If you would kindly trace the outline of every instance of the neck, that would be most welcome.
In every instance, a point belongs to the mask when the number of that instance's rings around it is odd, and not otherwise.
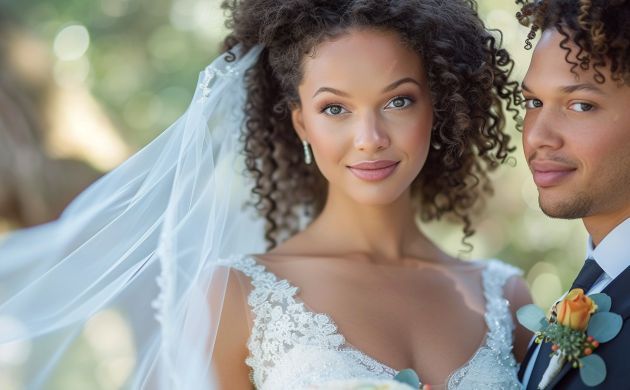
[[[319,217],[308,227],[314,237],[319,237],[326,243],[326,247],[337,253],[355,253],[366,254],[375,261],[393,263],[398,262],[412,252],[423,252],[429,257],[437,256],[441,253],[433,243],[425,237],[418,227],[415,220],[415,212],[412,204],[410,192],[408,191],[391,204],[383,205],[362,205],[344,195],[329,193],[326,205]]]
[[[591,237],[594,246],[596,246],[616,227],[630,217],[630,205],[628,208],[620,211],[608,214],[600,214],[584,217],[583,220],[584,225]]]

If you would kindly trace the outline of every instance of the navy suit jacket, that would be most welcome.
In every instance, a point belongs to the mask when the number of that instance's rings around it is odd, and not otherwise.
[[[561,371],[552,381],[547,389],[590,390],[594,389],[611,390],[630,390],[630,267],[628,267],[602,291],[610,296],[612,301],[611,311],[622,316],[623,324],[621,331],[615,338],[606,343],[602,343],[594,352],[604,359],[606,365],[607,373],[605,381],[596,387],[588,387],[582,382],[578,369],[573,369],[570,364],[565,364]],[[522,369],[519,376],[522,380],[523,372],[529,361],[525,360],[522,364]],[[529,383],[527,387],[535,389],[537,384]]]

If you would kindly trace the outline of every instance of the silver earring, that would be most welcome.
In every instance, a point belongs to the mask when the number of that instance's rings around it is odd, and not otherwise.
[[[442,147],[441,143],[436,139],[438,137],[436,127],[432,127],[431,132],[431,137],[430,146],[435,150],[440,150]]]
[[[309,144],[306,140],[302,140],[303,147],[304,153],[304,158],[305,164],[309,165],[312,164],[312,159],[313,161],[312,155]]]

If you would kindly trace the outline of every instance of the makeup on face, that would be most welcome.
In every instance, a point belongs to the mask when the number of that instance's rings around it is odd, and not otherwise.
[[[433,106],[422,59],[417,53],[407,47],[395,32],[366,29],[351,29],[346,33],[321,43],[304,62],[303,78],[298,88],[301,104],[292,113],[294,126],[299,136],[310,144],[317,167],[329,184],[329,191],[346,196],[362,204],[382,205],[393,202],[408,190],[422,168],[428,155],[433,114]]]

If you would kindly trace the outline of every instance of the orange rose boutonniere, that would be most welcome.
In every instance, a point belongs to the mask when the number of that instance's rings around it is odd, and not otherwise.
[[[620,332],[623,320],[620,315],[610,312],[612,302],[609,296],[603,293],[587,296],[582,289],[573,289],[560,301],[556,303],[552,309],[550,317],[546,318],[544,311],[535,305],[527,305],[517,310],[517,318],[521,324],[536,334],[536,343],[548,342],[552,344],[552,354],[550,362],[537,388],[545,389],[566,363],[571,364],[573,368],[579,368],[582,381],[588,386],[597,386],[605,380],[606,374],[606,368],[605,363],[601,357],[594,353],[601,343],[610,341]]]
[[[556,305],[557,317],[557,323],[568,328],[579,331],[584,331],[587,329],[591,315],[597,310],[597,306],[592,299],[585,295],[582,289],[574,289],[569,292],[565,298]]]

